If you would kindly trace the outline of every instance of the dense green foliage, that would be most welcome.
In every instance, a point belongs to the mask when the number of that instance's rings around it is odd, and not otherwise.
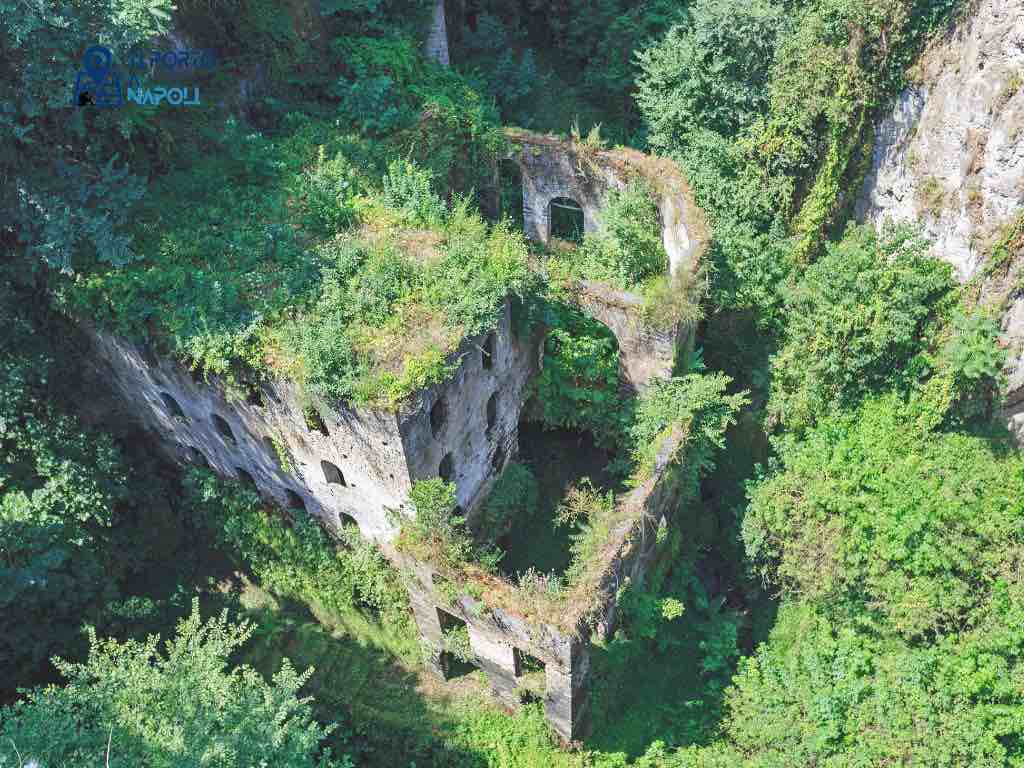
[[[990,610],[996,593],[1006,588],[1020,553],[1024,465],[1009,447],[973,434],[923,433],[905,415],[907,408],[894,396],[866,402],[861,410],[824,420],[800,441],[786,441],[780,448],[781,470],[755,486],[743,528],[748,552],[770,572],[772,580],[821,609],[912,638],[959,630],[976,623],[978,612]]]
[[[735,415],[748,401],[745,393],[725,394],[730,382],[729,377],[721,373],[704,374],[692,373],[682,377],[655,381],[639,399],[636,408],[636,418],[630,432],[634,456],[640,477],[648,476],[653,469],[666,440],[675,429],[681,431],[680,437],[686,437],[687,453],[684,465],[689,478],[687,485],[691,493],[695,492],[701,475],[713,466],[713,455],[724,446],[724,433],[734,423]]]
[[[448,4],[454,61],[456,65],[474,71],[497,100],[506,123],[565,133],[576,120],[585,126],[603,124],[605,134],[622,143],[639,143],[643,130],[631,94],[637,69],[634,52],[662,33],[685,13],[682,5],[666,0],[633,4],[624,0],[560,0],[554,3],[537,0],[499,1],[487,0],[473,5]]]
[[[528,525],[537,510],[540,492],[536,478],[529,467],[519,462],[510,462],[499,477],[484,503],[474,527],[477,532],[477,537],[492,544],[514,526]]]
[[[1005,354],[997,345],[999,322],[909,228],[878,233],[845,224],[869,156],[871,127],[927,39],[959,4],[954,0],[696,0],[687,3],[589,0],[447,3],[454,68],[437,67],[419,54],[430,1],[328,0],[313,6],[264,0],[23,4],[0,1],[0,133],[0,247],[9,258],[0,303],[0,658],[5,700],[18,685],[61,684],[27,691],[0,712],[0,766],[113,765],[340,765],[322,747],[367,766],[666,768],[725,766],[1024,765],[1023,460],[992,421]],[[422,673],[401,576],[350,527],[332,532],[201,471],[180,478],[150,455],[145,439],[117,423],[99,431],[77,339],[46,303],[142,339],[234,384],[277,372],[300,382],[310,414],[321,397],[394,407],[410,392],[443,379],[460,339],[492,327],[506,295],[547,335],[528,413],[547,427],[588,431],[611,453],[615,478],[647,479],[674,430],[685,434],[674,524],[656,533],[660,556],[644,584],[622,583],[616,635],[592,648],[593,733],[577,751],[557,749],[535,704],[509,717],[480,700],[481,674],[442,689]],[[571,253],[532,253],[509,223],[488,226],[476,212],[503,146],[500,122],[586,133],[650,147],[679,161],[712,227],[706,308],[695,307],[697,275],[669,284],[651,191],[634,185],[611,195],[601,230]],[[186,110],[72,110],[68,96],[85,46],[103,42],[119,57],[163,31],[218,52],[223,66],[199,77],[205,106]],[[568,277],[598,278],[672,308],[665,320],[705,316],[701,353],[634,400],[623,392],[616,341],[607,328],[563,302]],[[496,567],[495,539],[546,503],[529,468],[511,462],[483,506],[476,531],[467,531],[452,485],[437,478],[415,483],[398,545],[451,566]],[[522,574],[521,587],[557,597],[588,579],[587,566],[622,519],[621,494],[582,480],[562,496],[556,518],[570,537],[571,561],[565,575]],[[172,631],[194,593],[209,617],[227,605],[256,624],[192,615]],[[985,274],[1007,267],[1017,227],[1009,226]],[[447,650],[469,659],[468,634],[449,632]]]
[[[253,625],[231,623],[225,614],[203,622],[196,600],[191,616],[181,622],[175,636],[161,646],[157,637],[123,643],[90,635],[89,657],[83,663],[59,662],[58,667],[68,683],[35,691],[8,710],[0,711],[0,765],[49,767],[94,764],[125,768],[143,765],[164,768],[187,766],[313,766],[352,765],[332,762],[329,753],[320,755],[320,743],[330,730],[315,722],[308,700],[298,695],[310,672],[298,673],[287,661],[269,682],[248,666],[229,667],[229,657],[252,636]]]
[[[611,444],[620,434],[628,420],[628,413],[621,393],[617,343],[609,329],[566,303],[545,303],[544,320],[548,328],[544,344],[544,364],[535,384],[537,400],[541,408],[541,420],[548,425],[591,431],[599,443]]]
[[[84,431],[76,419],[60,411],[46,399],[46,378],[50,371],[46,358],[31,358],[5,344],[0,351],[0,553],[0,607],[5,617],[5,631],[0,634],[0,667],[16,679],[29,677],[49,656],[74,646],[84,616],[97,617],[104,602],[116,598],[124,563],[108,564],[118,506],[128,501],[127,472],[121,456],[108,435]],[[30,334],[24,317],[5,311],[10,342],[24,342]],[[19,297],[9,289],[3,297],[6,310]]]
[[[570,268],[582,277],[608,282],[625,290],[635,290],[651,279],[664,275],[668,267],[668,259],[661,241],[659,220],[653,192],[646,183],[637,180],[621,190],[612,190],[602,211],[601,229],[597,233],[585,235],[581,249],[569,255]]]
[[[951,267],[925,255],[929,244],[905,229],[879,237],[869,228],[855,228],[838,243],[827,245],[826,253],[803,273],[785,297],[786,326],[781,347],[772,363],[774,372],[769,410],[773,419],[796,431],[833,411],[851,407],[867,392],[896,387],[908,392],[933,370],[935,362],[929,354],[936,341],[936,317],[944,299],[955,291]]]
[[[72,312],[86,313],[132,336],[147,337],[155,326],[157,340],[199,369],[233,378],[240,362],[256,370],[286,372],[318,396],[393,404],[416,388],[438,380],[446,372],[445,359],[463,335],[479,333],[494,322],[499,304],[508,292],[522,293],[529,281],[523,239],[503,226],[489,228],[461,202],[449,212],[433,190],[434,174],[406,160],[390,163],[379,192],[348,158],[367,152],[359,138],[296,118],[294,133],[274,140],[227,123],[220,155],[191,169],[164,177],[141,208],[138,247],[149,258],[129,268],[97,272],[65,289],[65,302]],[[351,231],[357,223],[389,228],[374,237]],[[184,208],[171,202],[189,190],[194,205]],[[245,185],[215,183],[226,178],[248,181]],[[418,228],[404,240],[404,228]],[[306,229],[292,226],[296,217]]]

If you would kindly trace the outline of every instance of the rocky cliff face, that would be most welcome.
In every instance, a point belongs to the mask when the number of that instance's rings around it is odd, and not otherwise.
[[[934,254],[952,264],[963,282],[982,274],[995,246],[1024,211],[1024,0],[975,0],[964,20],[944,38],[933,44],[916,67],[913,85],[903,92],[888,115],[877,125],[872,165],[857,205],[857,217],[882,227],[886,220],[919,223],[934,243]],[[985,294],[1000,293],[1005,304],[1004,339],[1011,353],[1007,416],[1020,439],[1024,440],[1024,299],[1019,288],[1007,287],[1004,269],[1001,287],[989,286]],[[1024,265],[1024,246],[1010,242],[1011,255]]]

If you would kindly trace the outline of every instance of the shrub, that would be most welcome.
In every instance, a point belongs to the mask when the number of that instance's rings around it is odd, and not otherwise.
[[[574,254],[573,260],[583,276],[592,279],[606,281],[626,290],[633,290],[647,279],[666,274],[668,267],[668,259],[661,240],[657,208],[652,191],[645,182],[634,181],[622,190],[611,190],[603,212],[601,230],[595,235],[586,235],[578,256]]]
[[[536,478],[527,466],[518,462],[510,462],[506,467],[492,489],[483,505],[475,526],[478,532],[477,538],[492,544],[514,525],[525,525],[536,512],[539,501],[539,488]]]
[[[388,169],[383,181],[382,199],[385,204],[401,214],[406,224],[426,226],[437,225],[443,220],[445,211],[444,204],[433,191],[434,175],[427,169],[419,167],[416,163],[408,160],[395,160],[388,164]]]
[[[534,385],[543,421],[550,426],[590,430],[598,442],[605,445],[613,444],[628,421],[628,410],[619,392],[620,382],[617,344],[613,335],[605,326],[565,304],[548,304],[545,312],[548,331],[544,344],[544,362],[542,370]]]
[[[0,710],[0,765],[36,765],[40,768],[92,764],[100,760],[114,768],[145,765],[165,767],[191,765],[249,766],[270,763],[290,768],[334,766],[329,750],[321,753],[320,742],[333,728],[316,723],[309,700],[298,694],[312,672],[298,673],[286,659],[269,682],[250,666],[229,667],[229,659],[252,636],[253,628],[249,623],[233,624],[225,614],[203,622],[195,599],[190,616],[179,624],[176,634],[161,647],[156,635],[142,641],[99,640],[91,629],[88,659],[84,663],[55,662],[68,684],[31,691],[23,701]]]
[[[326,235],[333,234],[352,225],[356,219],[354,199],[361,191],[362,184],[358,172],[340,151],[330,160],[326,159],[325,147],[320,145],[315,163],[294,179],[292,190],[294,203],[303,217],[303,225],[313,232]]]
[[[880,237],[867,227],[853,227],[839,243],[829,245],[823,258],[809,267],[786,297],[787,324],[781,348],[772,360],[772,387],[768,409],[772,420],[793,429],[805,428],[829,413],[853,405],[868,392],[894,387],[906,392],[918,384],[933,368],[927,351],[935,344],[942,300],[956,287],[949,265],[927,256],[927,242],[906,228],[888,232]]]
[[[750,505],[742,526],[748,552],[764,575],[784,590],[840,617],[855,612],[878,628],[913,639],[966,628],[995,597],[1024,544],[1024,462],[1003,443],[978,435],[923,431],[908,415],[914,411],[893,394],[867,401],[858,411],[828,417],[799,440],[790,437],[779,442],[781,464],[776,474],[762,478],[749,489]]]
[[[748,401],[746,393],[725,394],[732,379],[722,373],[704,374],[695,373],[680,377],[652,382],[637,402],[635,421],[630,431],[637,478],[642,479],[650,475],[665,440],[675,428],[682,429],[687,453],[680,458],[687,480],[682,487],[680,501],[684,501],[696,491],[700,475],[713,468],[715,454],[724,447],[724,435],[729,426],[735,423],[735,415]]]

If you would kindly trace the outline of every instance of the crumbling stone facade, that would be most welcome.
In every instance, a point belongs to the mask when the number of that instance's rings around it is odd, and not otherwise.
[[[286,507],[300,506],[336,527],[346,517],[354,520],[365,537],[385,542],[397,533],[395,513],[403,510],[413,482],[438,475],[441,463],[447,459],[459,504],[468,512],[475,508],[518,447],[517,430],[526,385],[537,363],[531,340],[518,340],[512,332],[510,307],[505,303],[495,331],[465,341],[451,358],[456,372],[443,383],[420,392],[398,412],[321,402],[302,408],[303,399],[294,384],[281,378],[262,385],[246,397],[231,397],[220,380],[197,380],[179,364],[98,329],[92,332],[98,359],[106,365],[107,377],[122,396],[136,405],[136,415],[156,438],[156,444],[177,464],[205,464],[223,476],[250,479],[262,495]],[[309,407],[316,409],[312,427],[306,421]]]
[[[542,698],[547,719],[555,732],[566,741],[584,738],[589,728],[590,688],[590,646],[591,630],[608,639],[616,626],[616,593],[627,580],[638,584],[658,554],[656,530],[668,524],[679,502],[685,430],[672,434],[660,448],[652,476],[642,485],[620,499],[618,505],[623,517],[591,569],[595,576],[564,597],[564,606],[556,617],[536,617],[498,605],[518,588],[492,577],[475,586],[484,593],[482,599],[471,597],[465,584],[453,602],[439,587],[448,578],[431,565],[397,554],[392,554],[412,576],[409,588],[414,617],[436,673],[448,678],[451,662],[445,649],[445,623],[465,623],[476,665],[486,673],[494,696],[511,709],[522,705],[524,658],[538,659],[544,668],[544,689]]]
[[[524,229],[528,238],[547,243],[550,237],[552,201],[563,197],[574,201],[582,208],[585,233],[598,231],[608,191],[625,187],[631,177],[644,178],[657,193],[663,245],[669,257],[669,271],[674,274],[679,269],[692,268],[707,245],[708,231],[703,214],[693,202],[686,180],[674,162],[626,149],[604,150],[549,136],[509,129],[505,131],[511,147],[506,159],[516,162],[522,174]]]
[[[611,330],[617,340],[619,351],[620,372],[624,385],[634,392],[642,389],[645,384],[655,378],[670,378],[677,361],[691,349],[694,341],[694,327],[688,323],[678,322],[668,327],[660,327],[645,320],[642,310],[643,300],[640,296],[592,281],[580,281],[577,286],[577,301],[585,312]]]
[[[205,464],[220,474],[253,483],[263,497],[289,508],[301,507],[333,528],[350,519],[406,574],[412,610],[435,671],[446,676],[451,667],[445,646],[445,627],[465,623],[474,662],[487,673],[495,697],[512,708],[523,701],[525,667],[543,665],[543,701],[550,726],[566,741],[586,735],[589,709],[590,631],[610,633],[615,623],[615,594],[625,579],[639,580],[656,553],[654,532],[669,519],[675,507],[682,435],[673,435],[662,448],[651,478],[619,500],[615,519],[621,520],[582,580],[539,613],[529,608],[530,595],[493,574],[476,574],[487,582],[472,589],[394,547],[402,515],[412,513],[407,499],[415,481],[439,476],[455,484],[458,509],[470,522],[508,461],[518,453],[518,428],[530,381],[541,365],[542,334],[522,338],[515,332],[510,301],[503,303],[495,330],[464,340],[448,360],[453,372],[445,381],[412,394],[396,411],[351,406],[342,402],[309,402],[294,384],[281,378],[233,389],[220,379],[198,379],[173,359],[93,328],[97,365],[153,436],[155,445],[177,464]],[[691,206],[682,176],[669,162],[618,151],[588,156],[586,172],[574,147],[546,139],[516,149],[524,174],[528,232],[542,240],[547,237],[547,204],[555,196],[571,196],[582,204],[591,228],[596,227],[607,190],[624,185],[632,173],[666,170],[654,186],[661,197],[663,236],[675,269],[694,269],[706,237],[701,214]],[[643,321],[638,296],[586,281],[578,286],[579,306],[610,328],[619,341],[621,365],[629,388],[640,389],[653,378],[670,376],[677,356],[693,340],[691,327],[654,328]]]

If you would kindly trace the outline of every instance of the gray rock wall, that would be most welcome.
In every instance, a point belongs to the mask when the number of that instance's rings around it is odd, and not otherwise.
[[[1024,0],[982,0],[964,23],[924,55],[915,78],[919,82],[902,93],[889,115],[877,126],[872,166],[856,210],[860,217],[881,226],[885,220],[920,222],[935,245],[935,254],[954,265],[963,280],[976,273],[987,241],[1024,203]]]
[[[400,428],[410,476],[413,481],[438,476],[440,464],[450,454],[458,503],[470,518],[509,459],[518,451],[518,425],[526,388],[535,369],[537,356],[534,342],[529,339],[517,339],[512,330],[511,311],[507,302],[502,309],[497,329],[493,333],[467,340],[456,354],[460,364],[455,374],[442,384],[419,393],[409,411],[402,415]],[[431,414],[439,400],[445,416],[438,430],[431,422]]]
[[[876,129],[872,165],[856,207],[858,217],[881,228],[886,220],[920,223],[934,243],[933,254],[953,265],[962,282],[978,276],[994,240],[1024,209],[1024,0],[978,0],[962,23],[926,52],[915,73],[916,84],[905,91]],[[1006,419],[1024,444],[1024,300],[1019,290],[1009,295],[1003,321],[1003,341],[1010,353]]]
[[[512,146],[508,157],[519,166],[522,175],[525,234],[532,240],[547,243],[550,237],[550,207],[555,198],[568,198],[582,207],[585,233],[596,232],[600,229],[601,215],[609,190],[624,188],[631,176],[645,177],[659,194],[657,203],[662,232],[662,240],[669,258],[669,273],[685,268],[694,269],[705,244],[707,235],[703,215],[689,199],[683,173],[670,161],[629,150],[580,150],[570,141],[510,129],[506,132]]]

